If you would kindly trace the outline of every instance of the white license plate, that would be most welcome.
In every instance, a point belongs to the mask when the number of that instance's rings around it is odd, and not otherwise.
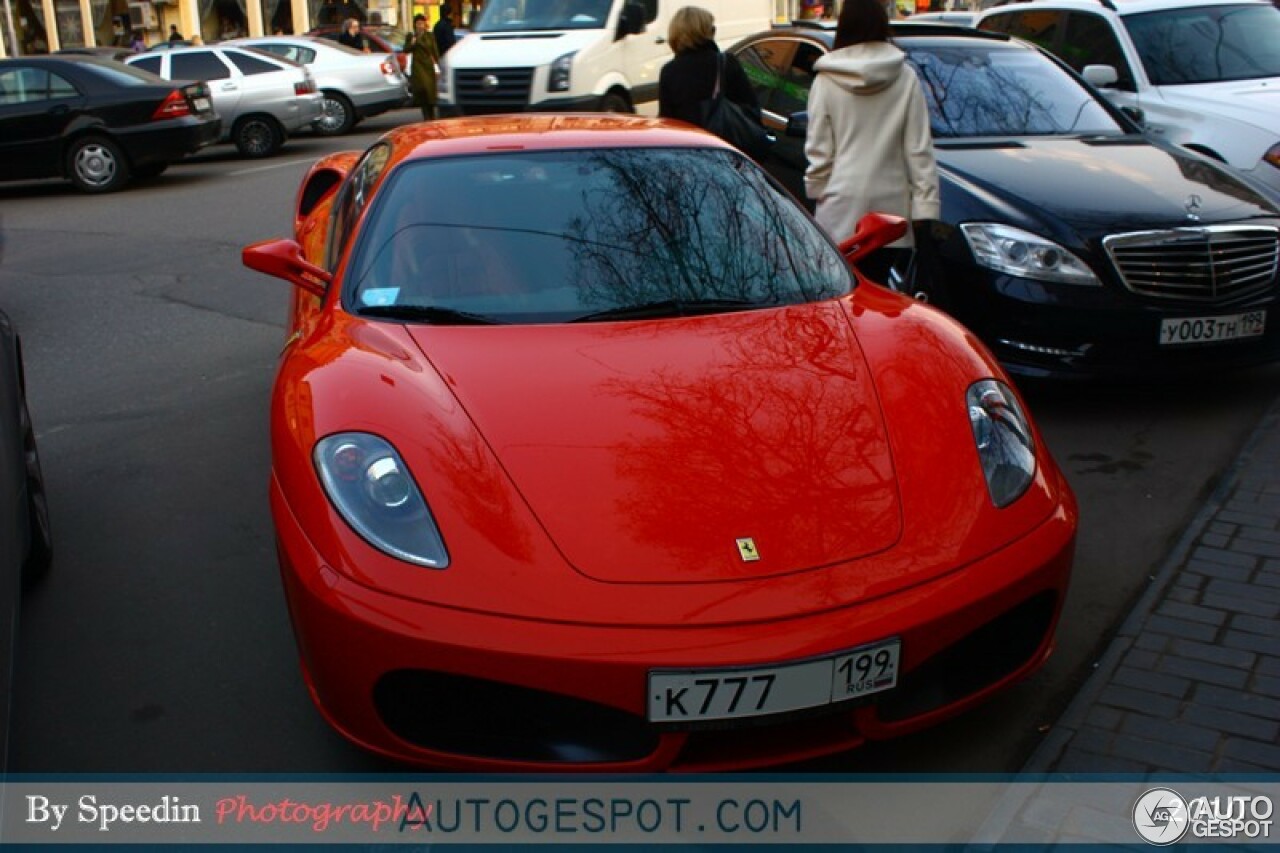
[[[893,639],[869,646],[821,658],[767,667],[719,670],[655,670],[650,672],[648,682],[648,716],[650,721],[668,723],[709,721],[763,716],[822,706],[891,689],[897,684],[901,641]]]
[[[1262,336],[1265,330],[1266,310],[1258,310],[1239,314],[1188,318],[1165,318],[1161,323],[1159,342],[1163,347],[1244,339]]]
[[[202,97],[193,98],[193,105],[198,112],[203,112],[208,111],[211,107],[209,99]]]

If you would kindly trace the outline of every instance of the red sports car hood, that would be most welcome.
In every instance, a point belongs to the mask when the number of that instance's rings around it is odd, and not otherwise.
[[[892,547],[901,533],[900,503],[883,420],[867,366],[839,301],[777,309],[640,323],[475,327],[410,327],[417,344],[448,383],[547,532],[575,569],[592,578],[615,582],[701,582],[762,577],[815,569]]]

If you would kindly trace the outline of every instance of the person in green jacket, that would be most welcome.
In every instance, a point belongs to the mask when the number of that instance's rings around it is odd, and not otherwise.
[[[411,58],[410,88],[415,102],[421,109],[425,120],[433,120],[436,116],[437,92],[436,71],[439,60],[439,53],[435,39],[428,27],[425,15],[419,14],[413,18],[413,31],[406,39],[404,50]]]

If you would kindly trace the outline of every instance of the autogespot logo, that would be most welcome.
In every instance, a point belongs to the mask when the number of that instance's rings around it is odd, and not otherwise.
[[[1135,803],[1132,817],[1134,826],[1139,835],[1149,843],[1160,846],[1172,844],[1180,840],[1186,834],[1189,824],[1189,819],[1187,803],[1178,793],[1166,788],[1154,788],[1144,793]]]

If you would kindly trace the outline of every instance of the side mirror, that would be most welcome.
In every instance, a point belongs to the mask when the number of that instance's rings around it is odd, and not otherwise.
[[[1085,65],[1082,71],[1082,75],[1087,82],[1098,88],[1113,88],[1119,79],[1117,71],[1113,66],[1104,64]]]
[[[1145,113],[1141,108],[1130,106],[1121,106],[1119,110],[1141,127],[1146,127],[1145,117]]]
[[[629,35],[635,35],[643,33],[646,29],[644,8],[640,3],[628,2],[622,8],[619,19],[617,39],[621,39]]]
[[[807,136],[808,118],[807,111],[801,111],[791,114],[788,118],[787,124],[784,133],[786,137],[803,138]]]
[[[871,253],[892,243],[905,235],[909,227],[909,221],[902,217],[883,213],[871,212],[861,218],[853,235],[839,244],[838,248],[850,264],[854,264],[864,259]]]
[[[287,239],[275,239],[256,243],[242,249],[242,263],[249,268],[287,281],[307,292],[322,297],[333,279],[330,273],[305,259],[300,246],[296,241]]]

